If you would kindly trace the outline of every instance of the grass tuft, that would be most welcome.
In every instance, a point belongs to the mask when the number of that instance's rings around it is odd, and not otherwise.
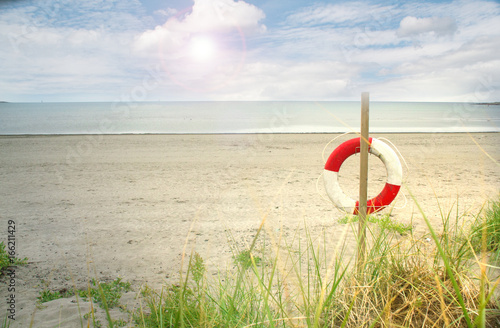
[[[238,253],[237,255],[233,256],[234,261],[236,265],[240,266],[246,270],[252,266],[252,257],[256,265],[258,265],[262,262],[262,258],[251,253],[251,251],[247,249]]]
[[[91,299],[102,307],[104,302],[105,301],[110,308],[115,307],[119,305],[119,301],[123,293],[131,290],[131,286],[130,282],[123,282],[121,278],[117,278],[110,282],[99,282],[92,278],[90,285],[93,286],[85,290],[80,289],[74,291],[66,289],[62,289],[57,291],[43,290],[38,297],[38,302],[43,303],[62,298],[70,297],[76,294],[80,297],[86,299]],[[101,294],[100,288],[102,292]]]
[[[102,307],[105,303],[110,309],[119,305],[119,301],[123,293],[131,290],[131,286],[130,282],[123,282],[121,278],[117,278],[109,283],[103,282],[99,282],[93,278],[91,281],[91,285],[92,287],[86,290],[79,290],[78,293],[80,297],[88,299],[91,298],[93,299],[94,303],[98,304]]]
[[[15,257],[10,256],[8,250],[7,252],[6,245],[2,242],[0,242],[0,274],[3,274],[4,270],[11,266],[23,265],[27,264],[28,260],[28,258],[24,258],[22,259]]]
[[[493,296],[497,283],[493,283],[484,278],[478,279],[473,270],[479,264],[473,260],[475,252],[470,246],[474,230],[464,230],[460,224],[464,217],[459,215],[453,216],[451,211],[442,215],[442,231],[436,231],[429,225],[433,242],[429,242],[428,235],[415,237],[410,226],[392,221],[388,215],[373,217],[370,221],[376,225],[377,229],[369,229],[369,244],[367,258],[360,272],[346,260],[342,246],[338,254],[330,252],[321,240],[312,238],[306,226],[303,230],[297,229],[291,240],[280,240],[277,249],[281,249],[265,259],[266,266],[257,266],[263,259],[253,254],[252,248],[236,253],[233,259],[236,265],[236,271],[219,272],[217,279],[207,279],[203,260],[196,252],[190,259],[186,278],[178,284],[165,286],[160,293],[149,289],[142,290],[149,309],[136,314],[136,323],[142,327],[368,327],[500,327],[499,304]],[[396,233],[405,234],[406,238],[398,238]],[[484,219],[478,215],[476,221]],[[500,229],[491,231],[497,234]]]
[[[62,298],[69,297],[73,296],[75,294],[65,289],[61,289],[63,290],[55,291],[47,290],[41,291],[37,299],[39,303],[43,303]]]
[[[500,257],[500,193],[496,201],[490,201],[489,206],[484,212],[482,220],[476,220],[471,228],[471,243],[476,252],[480,252],[482,247],[483,229],[486,240],[486,250],[495,254],[498,260]]]
[[[368,215],[368,222],[371,223],[376,224],[379,228],[384,230],[388,232],[393,232],[401,234],[399,235],[404,235],[409,234],[412,230],[412,225],[399,222],[395,222],[395,221],[391,219],[390,214],[383,215]],[[358,222],[359,218],[357,215],[347,215],[337,221],[341,224],[355,223]]]

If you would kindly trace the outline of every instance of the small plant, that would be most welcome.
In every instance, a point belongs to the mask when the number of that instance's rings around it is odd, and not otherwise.
[[[190,266],[193,278],[193,279],[198,286],[200,286],[200,284],[203,278],[206,271],[206,270],[203,259],[196,251],[191,259],[192,262]]]
[[[154,292],[154,290],[146,284],[141,290],[140,292],[143,297],[147,297],[151,296]]]
[[[39,297],[37,298],[40,303],[43,303],[58,299],[72,296],[75,294],[66,289],[63,289],[59,291],[53,291],[47,290],[41,291]]]
[[[206,281],[204,275],[205,269],[202,258],[194,254],[191,258],[186,275],[180,283],[166,286],[159,293],[146,286],[141,292],[146,301],[149,311],[142,311],[133,314],[136,324],[143,328],[150,327],[242,327],[247,326],[257,327],[270,326],[266,322],[270,316],[275,321],[274,315],[278,316],[279,310],[271,310],[269,303],[278,290],[277,298],[281,298],[279,288],[271,294],[266,291],[273,283],[273,272],[269,277],[264,271],[255,279],[256,270],[247,270],[251,265],[250,252],[246,251],[241,255],[239,265],[236,273],[229,271],[222,275],[218,275],[218,279]],[[264,288],[259,284],[265,282],[269,285]]]
[[[240,252],[240,253],[233,257],[236,265],[239,265],[246,270],[252,266],[252,257],[256,265],[258,265],[262,262],[262,258],[258,256],[253,255],[250,250],[245,250]]]
[[[109,314],[109,308],[118,306],[122,293],[131,290],[131,286],[129,282],[123,282],[120,277],[114,280],[108,283],[100,283],[93,279],[92,278],[91,285],[87,290],[78,290],[72,291],[65,289],[57,291],[44,290],[40,292],[40,296],[38,298],[39,303],[43,303],[58,299],[72,296],[76,294],[80,297],[86,299],[90,299],[106,311],[109,327],[124,327],[127,323],[122,320],[117,320],[119,321],[112,320]],[[85,319],[89,319],[92,315],[93,327],[102,327],[102,324],[89,312],[82,317]]]
[[[368,215],[368,222],[372,223],[377,224],[379,228],[388,231],[398,233],[402,235],[406,235],[412,231],[412,227],[411,224],[407,224],[396,222],[391,219],[389,214],[381,216],[373,215]],[[341,224],[355,223],[359,221],[359,216],[355,215],[347,215],[337,221]]]
[[[128,323],[128,322],[122,319],[118,319],[120,320],[112,320],[112,323],[114,327],[126,327]]]
[[[3,242],[0,242],[0,271],[4,271],[3,270],[11,265],[11,262],[8,254],[5,249],[5,246]]]
[[[101,320],[95,320],[95,318],[92,313],[93,312],[89,312],[85,314],[84,314],[83,318],[86,320],[92,319],[93,321],[93,328],[101,328],[103,327],[101,322],[99,321]]]
[[[486,251],[495,253],[497,260],[500,256],[500,195],[499,193],[498,200],[490,201],[489,206],[484,212],[482,217],[475,220],[471,227],[471,244],[476,252],[480,252],[482,248],[483,237],[484,235],[485,241]]]
[[[151,315],[144,315],[144,313],[135,317],[137,323],[142,323],[146,325],[143,327],[158,327],[162,326],[167,327],[173,327],[180,326],[180,322],[186,317],[190,318],[198,313],[196,305],[197,303],[194,291],[190,288],[186,286],[174,285],[169,285],[162,289],[161,293],[158,293],[150,289],[146,292],[144,292],[148,306],[151,311]]]
[[[28,258],[18,259],[20,258],[14,258],[10,257],[3,242],[0,242],[0,274],[2,274],[4,270],[10,266],[20,265],[24,265],[28,263]]]
[[[87,298],[91,297],[95,303],[99,304],[102,308],[105,300],[107,306],[111,308],[119,305],[119,300],[123,292],[131,291],[131,286],[129,282],[122,282],[122,278],[118,278],[113,281],[108,283],[100,283],[93,279],[91,281],[91,285],[95,288],[90,288],[87,290],[79,290],[78,292],[79,296],[83,298]]]

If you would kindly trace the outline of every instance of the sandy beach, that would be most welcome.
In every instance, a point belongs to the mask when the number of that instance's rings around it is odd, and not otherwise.
[[[43,289],[85,288],[92,277],[106,282],[119,277],[131,282],[135,290],[122,298],[122,303],[134,304],[135,294],[146,284],[154,288],[177,281],[183,252],[197,251],[204,259],[211,275],[231,265],[232,247],[246,248],[265,216],[265,234],[282,234],[285,238],[306,224],[313,236],[328,235],[327,247],[335,247],[343,226],[336,221],[344,215],[327,200],[321,176],[324,163],[322,153],[325,145],[337,135],[323,134],[242,135],[90,135],[68,136],[0,136],[0,210],[2,241],[6,242],[9,219],[15,222],[16,253],[19,258],[28,257],[29,264],[17,268],[15,281],[16,319],[10,327],[27,327],[34,316],[34,327],[79,327],[77,306],[70,300],[62,299],[37,307],[36,298]],[[408,187],[437,228],[441,222],[439,205],[448,212],[458,200],[459,212],[471,217],[500,190],[500,133],[461,134],[402,134],[372,135],[389,139],[401,152],[409,168],[403,167],[406,178],[391,215],[394,219],[412,224],[415,234],[424,234],[428,230],[415,204],[409,197]],[[341,184],[353,198],[357,194],[358,157],[352,156],[341,169]],[[370,156],[369,197],[375,196],[385,184],[385,168],[379,160]],[[4,275],[0,285],[0,313],[6,313],[9,281]],[[341,137],[325,149],[326,158],[340,142],[349,139],[353,135]],[[351,239],[346,256],[356,253]]]

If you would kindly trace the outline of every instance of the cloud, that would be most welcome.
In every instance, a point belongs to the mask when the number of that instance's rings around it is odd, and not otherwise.
[[[246,64],[238,76],[223,88],[215,91],[212,95],[214,100],[316,100],[333,100],[346,97],[350,92],[350,82],[359,72],[359,65],[346,65],[340,62],[330,60],[309,62],[261,60]]]
[[[407,16],[400,22],[400,26],[397,31],[397,35],[401,37],[417,36],[418,35],[431,32],[435,33],[438,36],[453,35],[457,29],[457,25],[455,19],[451,17],[436,17],[418,18],[411,16]]]
[[[234,0],[196,0],[193,7],[186,10],[163,9],[146,18],[138,0],[109,1],[91,0],[84,3],[76,0],[31,1],[15,6],[4,6],[0,12],[0,44],[4,45],[0,54],[0,98],[15,101],[24,98],[49,100],[43,96],[51,94],[59,100],[113,100],[124,92],[144,83],[144,78],[156,87],[148,93],[147,100],[337,100],[359,99],[359,92],[369,90],[376,100],[421,100],[458,101],[472,97],[495,101],[500,97],[498,86],[500,41],[500,5],[492,1],[410,2],[394,5],[364,1],[300,6],[291,11],[267,18],[262,10],[247,2]],[[208,60],[193,56],[194,40],[205,40],[214,55]],[[154,72],[154,78],[147,77],[151,68]],[[288,11],[293,6],[282,3]],[[155,24],[153,19],[161,19],[161,24]]]
[[[195,0],[191,14],[187,15],[184,21],[186,29],[191,32],[210,31],[225,31],[230,30],[237,26],[247,33],[265,30],[265,26],[258,23],[266,17],[263,11],[256,7],[243,1],[223,0],[216,1],[206,0]]]
[[[176,9],[172,8],[169,8],[165,9],[160,9],[155,11],[154,14],[157,15],[165,17],[170,17],[175,15],[178,14],[179,11]]]
[[[397,15],[398,10],[394,7],[390,6],[376,5],[356,1],[337,4],[317,4],[304,8],[299,11],[293,13],[287,17],[287,24],[298,26],[315,26],[327,24],[333,24],[336,26],[352,26],[357,23],[364,22],[371,27],[383,25],[391,16]]]
[[[386,14],[379,10],[380,6],[368,3],[325,5],[315,5],[292,12],[281,26],[274,27],[265,34],[257,37],[260,42],[252,42],[260,46],[248,53],[246,64],[240,75],[231,85],[214,95],[215,99],[245,99],[250,100],[293,99],[297,100],[320,99],[358,99],[360,92],[370,90],[376,100],[446,101],[495,100],[500,96],[497,76],[499,72],[497,55],[500,51],[499,24],[498,18],[500,6],[489,2],[454,1],[450,3],[415,3],[385,8]],[[344,17],[338,18],[323,13],[335,11],[346,13]],[[434,11],[438,14],[427,18],[416,18]],[[474,90],[484,88],[480,98]]]
[[[80,1],[28,2],[24,6],[4,7],[0,13],[0,42],[3,46],[0,56],[0,69],[3,73],[0,79],[0,98],[19,100],[24,99],[16,97],[34,97],[25,99],[47,99],[45,95],[52,95],[58,100],[71,100],[67,95],[88,100],[114,97],[122,84],[131,84],[137,71],[137,61],[131,57],[128,45],[132,42],[135,31],[145,29],[138,12],[136,1],[100,4],[95,1],[81,3]]]
[[[342,23],[348,21],[359,21],[360,17],[360,12],[356,4],[348,4],[322,5],[317,4],[295,13],[294,13],[287,17],[287,23],[295,25],[319,25],[327,23]]]
[[[202,0],[195,0],[193,7],[167,19],[165,23],[138,35],[135,39],[133,46],[135,55],[142,57],[149,62],[160,61],[167,76],[179,86],[196,92],[208,92],[226,85],[240,72],[246,56],[246,38],[263,32],[267,29],[261,22],[265,17],[264,11],[243,1],[223,0],[218,1]]]
[[[223,0],[218,1],[202,0],[195,0],[194,4],[189,12],[182,12],[173,17],[171,17],[162,25],[146,31],[137,37],[135,45],[137,50],[150,50],[158,47],[162,42],[164,46],[179,49],[187,42],[191,36],[197,34],[223,33],[234,32],[235,28],[247,34],[265,31],[266,27],[259,22],[264,19],[265,15],[263,11],[256,7],[243,1]]]

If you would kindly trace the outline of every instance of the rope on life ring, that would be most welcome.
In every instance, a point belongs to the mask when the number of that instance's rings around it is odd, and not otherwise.
[[[360,137],[346,141],[337,147],[330,155],[325,165],[324,176],[324,182],[327,193],[329,197],[336,207],[347,212],[358,214],[359,208],[359,201],[356,201],[345,194],[341,188],[338,179],[338,173],[343,162],[352,155],[360,152]],[[394,150],[385,143],[375,138],[369,138],[369,153],[374,155],[381,159],[385,166],[387,171],[387,181],[382,191],[374,198],[367,201],[367,214],[373,213],[381,210],[392,202],[399,192],[402,182],[402,167],[398,157]]]

